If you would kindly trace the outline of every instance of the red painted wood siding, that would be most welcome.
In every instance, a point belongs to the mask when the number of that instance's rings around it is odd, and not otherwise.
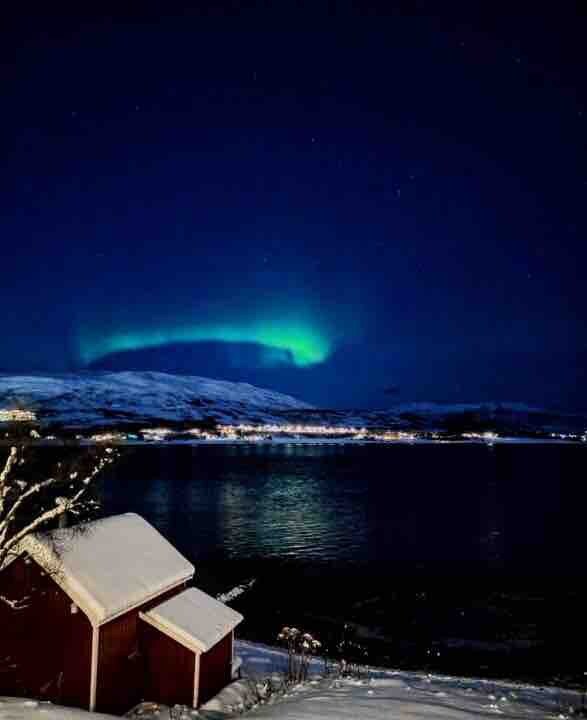
[[[145,612],[152,607],[181,592],[186,588],[184,583],[137,607],[101,626],[99,632],[98,673],[95,711],[122,714],[144,699],[151,699],[148,685],[145,680],[145,662],[140,652],[139,641],[139,612]],[[162,672],[174,673],[174,668],[163,667]]]
[[[44,573],[34,561],[18,558],[0,573],[0,593],[14,599],[31,596],[30,604],[23,610],[11,610],[0,602],[0,694],[32,697],[67,705],[89,708],[90,695],[92,626],[80,609],[74,614],[70,613],[72,602],[51,577]]]
[[[141,650],[145,663],[145,677],[148,689],[148,700],[172,706],[177,703],[192,706],[194,698],[195,658],[195,653],[189,650],[146,622],[140,621],[139,632]]]
[[[89,708],[92,640],[92,626],[80,608],[75,615],[71,613],[72,601],[36,563],[19,558],[0,573],[0,593],[10,598],[21,598],[30,594],[33,599],[25,610],[14,611],[0,602],[0,695],[27,696],[82,708]],[[137,615],[184,590],[185,584],[165,593],[107,623],[99,629],[99,641],[96,709],[103,712],[124,713],[143,699],[191,705],[193,701],[195,658],[193,653],[153,628],[154,637]],[[231,681],[232,639],[231,633],[200,658],[199,704],[206,702]]]
[[[231,681],[232,657],[232,632],[227,635],[207,652],[202,654],[200,658],[200,673],[199,682],[198,705],[205,703],[216,694]]]

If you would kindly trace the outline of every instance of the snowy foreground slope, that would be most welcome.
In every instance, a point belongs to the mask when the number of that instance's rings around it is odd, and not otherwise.
[[[312,667],[314,678],[304,684],[293,687],[283,695],[274,696],[273,701],[250,710],[248,714],[250,718],[269,718],[295,720],[333,720],[337,719],[378,720],[389,718],[412,720],[429,720],[478,718],[498,715],[515,720],[522,718],[566,718],[581,705],[579,693],[555,688],[543,688],[507,682],[433,675],[415,672],[384,670],[370,670],[367,677],[360,680],[351,678],[319,677],[323,668],[321,662],[315,662]],[[286,669],[286,655],[279,650],[239,641],[236,652],[243,658],[243,666],[249,675],[258,677]]]
[[[112,720],[113,716],[86,712],[80,710],[53,705],[49,703],[41,702],[19,698],[0,697],[0,720]]]
[[[462,720],[498,715],[513,719],[525,718],[566,717],[559,709],[558,700],[549,693],[544,694],[535,689],[489,687],[457,679],[447,680],[429,679],[408,674],[388,675],[367,680],[323,680],[296,687],[282,700],[249,712],[251,718],[281,718],[289,720],[381,720],[391,718],[401,718],[412,720],[436,720],[458,718]]]
[[[153,372],[130,372],[86,372],[71,374],[16,376],[0,375],[0,409],[23,408],[34,411],[41,421],[69,427],[113,426],[137,422],[150,423],[159,421],[176,422],[196,421],[212,416],[219,422],[275,422],[277,411],[310,409],[309,405],[284,394],[255,387],[248,384],[214,380],[196,376],[184,376]]]
[[[243,670],[246,678],[229,686],[197,712],[189,708],[167,708],[146,703],[128,716],[133,718],[191,720],[194,716],[214,720],[244,713],[247,717],[292,720],[381,720],[391,718],[397,720],[464,720],[500,716],[507,720],[567,719],[580,705],[579,693],[571,691],[494,681],[431,675],[413,672],[373,670],[363,679],[321,677],[322,661],[313,662],[309,682],[288,688],[285,693],[275,693],[263,701],[265,682],[270,677],[279,682],[287,665],[287,657],[283,651],[245,642],[236,642],[236,652],[243,660]],[[0,698],[0,720],[104,720],[110,716],[88,713],[20,699]]]

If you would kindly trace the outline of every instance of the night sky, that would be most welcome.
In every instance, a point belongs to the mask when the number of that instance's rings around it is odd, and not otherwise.
[[[324,406],[386,406],[398,401],[519,401],[556,408],[587,409],[587,332],[585,295],[587,179],[587,23],[578,3],[568,2],[526,12],[521,3],[500,10],[494,3],[382,2],[312,2],[300,3],[194,3],[190,9],[168,2],[80,3],[75,11],[49,2],[40,12],[28,3],[3,15],[0,34],[1,82],[0,236],[2,251],[0,371],[66,371],[83,368],[164,370],[245,381],[287,392]]]

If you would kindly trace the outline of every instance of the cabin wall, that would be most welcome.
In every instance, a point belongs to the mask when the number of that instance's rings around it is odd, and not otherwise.
[[[195,653],[189,650],[146,622],[140,620],[139,631],[141,653],[145,662],[145,678],[148,689],[147,698],[152,701],[172,706],[178,703],[192,706],[194,698],[195,660]]]
[[[232,659],[233,648],[232,645],[232,633],[231,632],[208,651],[204,653],[200,656],[200,668],[198,701],[198,705],[205,703],[215,695],[231,681]]]
[[[24,609],[14,610],[0,602],[0,695],[26,696],[61,704],[89,708],[90,689],[92,626],[79,607],[76,613],[71,613],[72,601],[51,576],[47,575],[35,562],[20,557],[0,572],[0,593],[11,599],[21,599],[28,596],[30,600]]]
[[[151,699],[149,686],[145,679],[145,661],[139,645],[139,612],[144,612],[184,590],[186,582],[174,588],[104,624],[99,630],[98,657],[98,669],[95,711],[122,714],[144,699]]]

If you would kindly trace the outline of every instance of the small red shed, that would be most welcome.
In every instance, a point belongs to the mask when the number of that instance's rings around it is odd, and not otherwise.
[[[140,612],[140,618],[145,623],[141,628],[141,648],[147,664],[149,685],[155,688],[157,697],[164,705],[176,702],[197,707],[211,698],[230,682],[233,657],[233,630],[243,618],[235,611],[199,590],[192,587],[145,612]],[[161,660],[168,656],[178,671],[173,675],[160,673]]]
[[[28,696],[102,712],[123,713],[142,700],[199,706],[228,683],[232,676],[234,628],[243,620],[241,615],[201,591],[187,586],[194,576],[194,568],[156,529],[136,514],[124,514],[84,525],[28,536],[19,548],[19,554],[0,570],[0,594],[13,599],[31,598],[25,608],[17,611],[0,603],[0,694]]]

